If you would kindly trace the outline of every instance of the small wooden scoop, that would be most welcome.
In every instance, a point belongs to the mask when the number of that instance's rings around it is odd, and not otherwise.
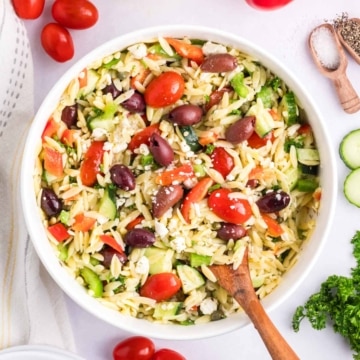
[[[359,65],[360,63],[360,55],[350,46],[348,42],[346,42],[342,34],[342,29],[340,25],[336,30],[338,37],[340,41],[344,47],[348,52],[354,59]],[[350,18],[352,19],[348,19],[347,22],[350,23],[358,24],[359,27],[360,25],[360,19],[358,18]]]
[[[241,265],[235,270],[229,265],[213,265],[209,267],[217,279],[220,286],[224,288],[228,293],[234,297],[252,321],[255,327],[259,333],[273,360],[294,360],[299,358],[279,332],[270,319],[263,308],[254,290],[249,272],[248,261],[248,249],[246,249]]]
[[[344,111],[348,113],[354,113],[360,110],[360,100],[357,94],[349,80],[346,74],[346,70],[348,63],[345,53],[343,49],[333,26],[329,24],[323,24],[318,26],[310,33],[309,40],[309,46],[315,63],[322,74],[332,80]],[[334,52],[330,53],[329,51],[337,51],[338,57],[336,63],[329,66],[324,59],[327,55],[334,57]],[[325,38],[323,43],[321,43],[321,33],[332,38],[327,38],[327,41],[333,39],[333,44],[326,43]],[[334,45],[337,50],[333,50],[333,46],[327,46],[329,45]]]

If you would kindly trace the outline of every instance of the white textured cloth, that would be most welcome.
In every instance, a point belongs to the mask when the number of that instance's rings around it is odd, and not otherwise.
[[[30,49],[24,26],[14,13],[10,0],[0,0],[0,154],[0,287],[0,349],[6,348],[17,345],[34,344],[42,344],[53,345],[74,352],[74,342],[63,293],[46,272],[39,260],[26,231],[21,209],[19,189],[19,179],[22,150],[24,141],[33,113],[33,70]]]

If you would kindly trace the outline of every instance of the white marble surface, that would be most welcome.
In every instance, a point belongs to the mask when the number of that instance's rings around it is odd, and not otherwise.
[[[93,0],[100,12],[100,17],[96,27],[83,31],[72,31],[75,43],[76,53],[72,61],[62,64],[57,63],[49,58],[42,50],[39,38],[42,25],[51,20],[50,13],[51,1],[47,1],[44,15],[39,20],[26,22],[33,53],[35,72],[35,102],[37,108],[51,87],[70,65],[94,47],[114,37],[136,29],[150,26],[172,24],[194,24],[215,27],[247,38],[259,45],[282,61],[288,68],[301,78],[305,87],[316,101],[329,129],[334,151],[337,157],[339,189],[336,214],[327,243],[313,271],[299,289],[279,308],[272,312],[270,316],[278,328],[302,359],[350,360],[353,356],[346,342],[330,328],[322,331],[314,331],[305,320],[299,333],[294,333],[291,327],[291,319],[295,308],[306,300],[330,274],[348,274],[353,263],[351,253],[352,249],[350,241],[356,230],[360,230],[360,210],[346,202],[342,193],[342,184],[347,171],[337,154],[340,140],[348,131],[360,127],[360,113],[352,115],[346,114],[339,105],[335,92],[330,81],[319,74],[313,64],[307,46],[307,38],[312,28],[328,19],[332,19],[343,12],[348,12],[350,17],[360,17],[360,7],[357,1],[351,0],[295,0],[285,8],[271,12],[263,12],[252,9],[242,0],[224,0],[220,1],[204,0]],[[210,339],[180,342],[155,340],[156,347],[170,347],[182,353],[189,360],[213,360],[266,359],[270,358],[255,329],[251,325],[240,330]],[[72,300],[68,299],[68,308],[70,313],[79,355],[91,360],[100,360],[111,359],[111,352],[114,345],[130,334],[107,324],[80,309]],[[360,93],[360,66],[349,57],[348,75],[358,93]]]

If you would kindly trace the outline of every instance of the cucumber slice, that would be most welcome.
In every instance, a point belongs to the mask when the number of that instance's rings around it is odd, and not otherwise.
[[[298,148],[296,149],[297,153],[297,158],[299,163],[309,166],[313,166],[321,164],[320,163],[320,158],[319,153],[317,149],[305,148]]]
[[[88,120],[88,125],[91,130],[93,130],[96,128],[101,128],[109,132],[113,131],[115,127],[115,120],[114,118],[116,113],[118,109],[118,105],[115,103],[109,103],[105,105],[104,112],[100,115]]]
[[[169,320],[174,319],[174,318],[178,313],[181,307],[182,302],[160,302],[155,305],[153,316],[155,319],[164,320]]]
[[[360,181],[360,168],[356,168],[358,169],[353,170],[349,173],[345,179],[344,184],[344,193],[347,200],[352,204],[358,207],[360,207],[360,189],[359,185]]]
[[[198,140],[198,137],[195,132],[192,126],[188,125],[190,126],[179,126],[179,129],[184,139],[189,147],[190,147],[191,151],[196,152],[202,149],[202,147]]]
[[[343,161],[347,167],[351,169],[355,169],[360,167],[360,129],[357,129],[350,132],[343,138],[340,144],[339,150],[340,156]]]
[[[299,169],[297,168],[291,167],[286,171],[285,172],[287,185],[289,189],[289,190],[293,190],[296,186],[299,179],[300,173]]]
[[[212,257],[210,256],[197,254],[195,253],[191,253],[190,256],[190,263],[191,267],[198,267],[202,265],[209,265],[211,262]]]
[[[109,188],[111,187],[107,187],[104,192],[104,195],[100,201],[99,208],[99,213],[107,218],[111,220],[114,220],[116,216],[117,210],[116,206],[115,193],[115,189]]]
[[[173,261],[174,251],[170,249],[161,249],[153,247],[147,247],[144,254],[148,258],[149,262],[149,267],[150,265],[149,272],[150,274],[154,274],[166,272],[171,272],[173,264],[172,261]]]
[[[101,280],[98,275],[94,271],[87,267],[85,267],[80,270],[80,274],[82,278],[83,278],[89,289],[93,291],[94,298],[95,297],[101,297],[103,293],[103,284]]]
[[[294,93],[290,92],[287,92],[283,97],[280,103],[280,105],[281,113],[285,121],[288,125],[292,125],[297,123],[298,115],[298,109]]]
[[[186,294],[192,291],[193,290],[198,288],[205,284],[205,281],[202,275],[199,271],[192,267],[188,265],[178,265],[177,268],[176,268],[180,279],[182,283],[182,288],[184,293]]]
[[[319,186],[317,181],[314,179],[307,179],[303,178],[305,179],[299,179],[297,185],[297,189],[301,192],[314,192],[318,187]]]

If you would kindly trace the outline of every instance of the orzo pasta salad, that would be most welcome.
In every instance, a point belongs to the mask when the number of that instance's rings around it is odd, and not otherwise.
[[[249,264],[252,282],[260,299],[274,290],[283,276],[296,261],[302,246],[314,230],[321,194],[318,172],[320,160],[312,130],[295,95],[282,80],[254,58],[236,49],[217,43],[186,38],[178,39],[161,37],[152,41],[135,44],[93,63],[70,82],[48,121],[42,135],[35,171],[35,186],[39,205],[49,240],[64,267],[90,294],[106,305],[124,314],[161,323],[191,324],[219,320],[241,310],[240,306],[218,285],[208,266],[214,264],[240,265],[245,248],[249,248]]]

